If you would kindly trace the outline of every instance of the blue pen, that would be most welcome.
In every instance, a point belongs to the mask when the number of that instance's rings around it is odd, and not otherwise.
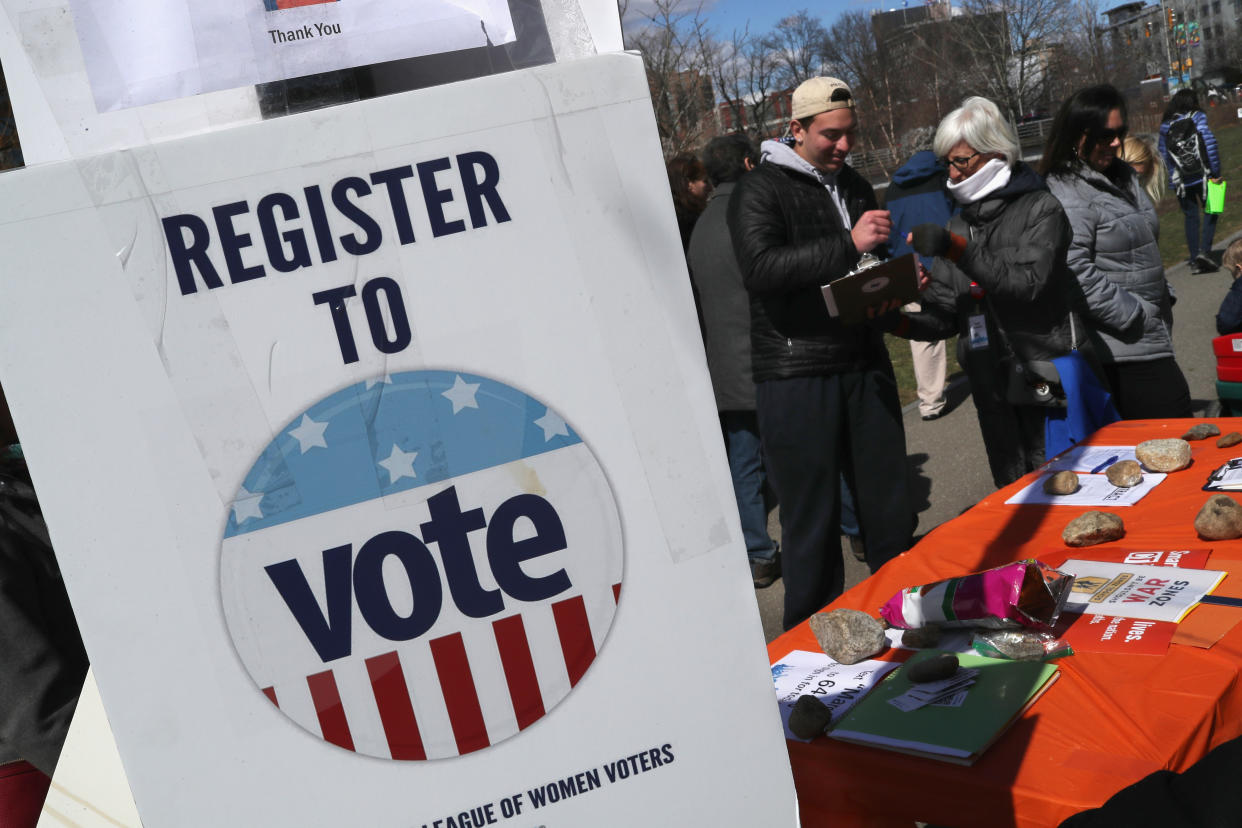
[[[1242,608],[1242,599],[1234,597],[1226,596],[1206,595],[1199,599],[1200,603]]]
[[[1119,460],[1119,455],[1113,455],[1109,459],[1092,469],[1090,473],[1095,474],[1107,468]]]

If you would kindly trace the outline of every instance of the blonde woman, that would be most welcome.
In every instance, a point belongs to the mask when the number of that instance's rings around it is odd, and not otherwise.
[[[1139,182],[1155,206],[1159,204],[1167,192],[1165,181],[1167,173],[1163,162],[1151,139],[1146,136],[1133,135],[1125,138],[1120,157],[1137,172]]]

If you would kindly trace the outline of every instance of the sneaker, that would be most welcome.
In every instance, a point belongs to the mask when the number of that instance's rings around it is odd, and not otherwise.
[[[930,413],[922,414],[920,418],[924,421],[932,421],[938,419],[942,416],[943,411],[938,411]]]
[[[860,536],[850,535],[848,537],[851,552],[854,558],[860,562],[866,563],[865,546],[863,539]]]
[[[780,554],[778,550],[771,560],[750,560],[750,566],[754,588],[761,589],[771,586],[781,575]]]
[[[1193,261],[1192,265],[1197,265],[1197,269],[1192,271],[1196,273],[1207,273],[1216,272],[1219,268],[1215,261],[1205,254],[1199,254]]]

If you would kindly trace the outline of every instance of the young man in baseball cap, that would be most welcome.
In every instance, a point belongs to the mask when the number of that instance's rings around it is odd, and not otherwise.
[[[752,356],[758,418],[769,475],[780,501],[785,598],[784,625],[788,630],[839,596],[844,579],[840,540],[842,476],[853,491],[868,562],[873,570],[908,547],[915,521],[910,495],[903,428],[893,372],[880,328],[867,324],[849,326],[828,315],[820,287],[851,272],[865,252],[882,253],[892,227],[887,211],[878,210],[873,188],[845,162],[858,134],[856,103],[849,86],[836,78],[818,77],[804,82],[793,92],[789,142],[765,141],[760,166],[741,180],[729,205],[728,223],[750,300]]]

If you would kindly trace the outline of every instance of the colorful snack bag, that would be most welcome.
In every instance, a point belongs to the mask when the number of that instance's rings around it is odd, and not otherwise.
[[[1037,560],[1026,560],[977,573],[904,589],[888,600],[881,609],[881,616],[893,627],[911,629],[934,623],[949,627],[986,627],[999,629],[1019,627],[1050,629],[1059,616],[1073,583],[1073,576],[1048,567]]]

